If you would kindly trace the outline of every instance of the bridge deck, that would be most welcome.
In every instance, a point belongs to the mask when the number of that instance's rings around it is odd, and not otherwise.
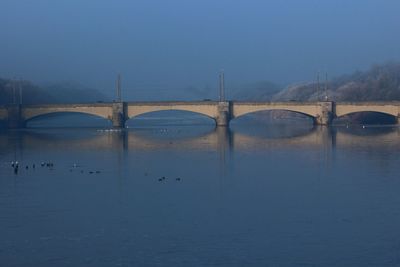
[[[19,127],[32,118],[43,115],[60,112],[74,112],[85,113],[99,116],[111,120],[116,127],[123,127],[127,119],[146,113],[167,110],[177,110],[193,112],[205,115],[215,120],[218,126],[228,125],[230,120],[244,115],[249,113],[267,110],[285,110],[304,114],[313,118],[316,124],[326,125],[331,123],[333,118],[338,117],[357,112],[378,112],[388,114],[400,118],[400,101],[381,101],[359,102],[314,102],[292,101],[282,101],[278,102],[270,101],[237,101],[221,102],[204,100],[202,101],[138,101],[124,102],[78,103],[23,105],[12,105],[0,106],[0,120],[6,120],[14,127]]]

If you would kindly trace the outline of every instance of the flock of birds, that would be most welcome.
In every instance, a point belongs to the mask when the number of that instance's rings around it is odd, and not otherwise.
[[[157,180],[160,182],[165,181],[168,179],[164,176],[163,176]],[[175,178],[175,181],[181,181],[181,179],[182,178],[179,177]]]
[[[14,173],[14,174],[18,174],[20,167],[21,166],[19,165],[24,166],[17,161],[12,161],[11,164],[12,169],[13,167]],[[51,170],[53,170],[54,164],[53,162],[41,162],[40,165],[42,167],[46,167],[50,169]],[[36,164],[34,163],[30,165],[25,165],[25,169],[27,170],[31,168],[34,169],[36,169]],[[94,173],[98,174],[101,172],[98,170],[96,171],[91,171],[87,172],[90,174],[94,174]],[[77,168],[80,167],[76,164],[73,164],[73,168]],[[84,173],[83,169],[79,172]],[[70,169],[70,172],[74,171],[72,170],[74,169]]]
[[[12,169],[13,167],[14,173],[14,174],[18,174],[20,163],[17,161],[12,161],[11,164]],[[42,167],[46,167],[52,170],[54,166],[54,163],[52,162],[41,162],[40,165]],[[34,163],[31,165],[25,165],[25,169],[27,170],[30,168],[34,169],[36,168],[36,164]],[[158,181],[161,182],[165,181],[168,179],[164,176],[160,177],[162,178],[158,178]],[[98,170],[96,171],[90,171],[87,173],[92,174],[98,174],[102,173]],[[76,164],[74,164],[72,165],[73,169],[70,169],[70,172],[72,172],[74,168],[75,169],[80,167],[80,166]],[[182,178],[179,177],[175,178],[175,181],[181,181],[181,179]],[[84,173],[84,170],[80,170],[80,173]],[[147,173],[144,175],[147,176]]]
[[[19,169],[20,165],[21,164],[17,161],[12,161],[11,164],[12,169],[13,167],[14,173],[14,174],[18,174]],[[45,167],[52,168],[54,167],[54,163],[50,162],[41,162],[40,165],[41,167]],[[25,169],[27,170],[31,167],[33,169],[37,168],[36,167],[36,164],[34,163],[31,165],[25,165]]]
[[[77,164],[75,162],[72,166],[72,169],[70,169],[70,172],[73,172],[73,169],[76,169],[82,167]],[[94,173],[98,174],[102,173],[98,170],[94,171],[88,171],[89,174],[94,174]],[[84,170],[80,170],[80,173],[84,173]]]

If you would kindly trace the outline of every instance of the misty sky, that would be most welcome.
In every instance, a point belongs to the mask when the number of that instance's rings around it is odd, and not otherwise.
[[[248,83],[269,80],[285,86],[289,83],[315,79],[317,71],[328,72],[332,76],[366,69],[375,63],[400,60],[400,0],[394,0],[214,0],[142,0],[0,0],[0,78],[21,77],[39,83],[46,82],[75,81],[113,95],[116,75],[119,71],[123,77],[123,95],[130,100],[152,98],[168,95],[188,87],[207,88],[212,96],[217,86],[218,70],[225,69],[227,88]]]

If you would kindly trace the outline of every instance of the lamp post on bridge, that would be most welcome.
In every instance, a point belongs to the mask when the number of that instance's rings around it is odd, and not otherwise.
[[[225,100],[225,87],[224,72],[222,69],[219,75],[219,95],[218,110],[218,114],[216,118],[215,118],[217,126],[220,126],[225,127],[229,126],[229,122],[231,117],[231,112],[230,103],[226,101]]]
[[[225,101],[225,90],[224,86],[225,88],[224,72],[222,69],[219,75],[219,102],[221,102]]]
[[[120,102],[122,101],[121,90],[121,75],[119,74],[117,75],[116,86],[116,102]]]
[[[328,73],[326,73],[325,80],[325,94],[324,98],[325,96],[325,100],[327,103],[328,99]]]

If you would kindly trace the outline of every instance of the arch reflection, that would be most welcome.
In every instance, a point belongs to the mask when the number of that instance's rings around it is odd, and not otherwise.
[[[165,128],[151,129],[112,131],[114,130],[72,129],[30,130],[0,132],[0,148],[3,153],[12,150],[16,144],[23,149],[55,150],[64,149],[80,151],[88,149],[109,150],[138,150],[145,151],[169,149],[209,151],[224,149],[247,150],[264,150],[270,148],[284,147],[289,148],[316,148],[330,146],[336,146],[342,148],[355,146],[366,147],[374,146],[379,147],[385,146],[400,147],[400,129],[396,127],[380,127],[354,128],[350,129],[345,127],[313,127],[302,132],[296,132],[291,136],[285,132],[280,136],[276,134],[269,136],[262,132],[253,132],[249,134],[245,132],[231,130],[226,127],[218,127],[211,129],[203,129],[197,132],[191,132],[182,128],[170,128],[164,133]]]

